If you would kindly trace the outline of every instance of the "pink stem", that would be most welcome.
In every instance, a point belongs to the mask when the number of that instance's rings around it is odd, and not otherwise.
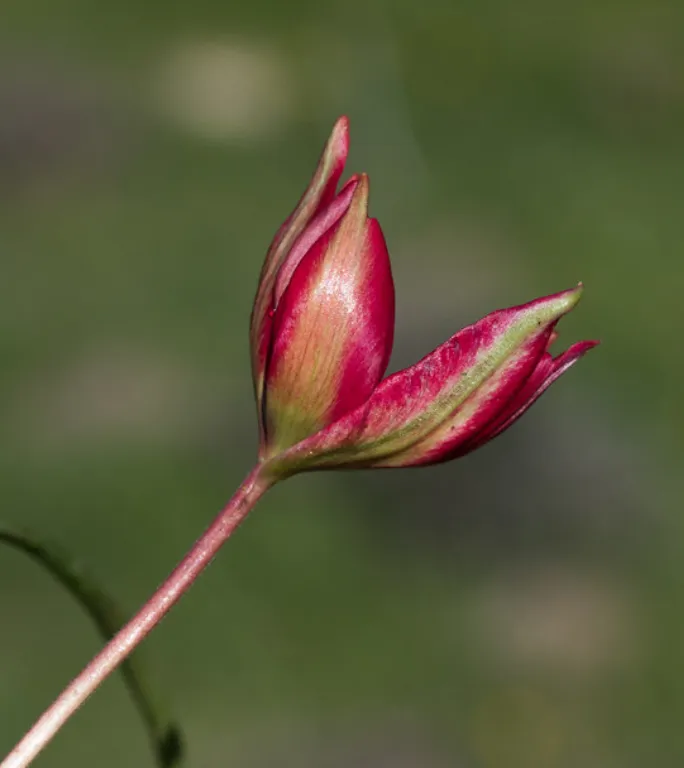
[[[0,768],[24,768],[30,764],[74,713],[98,687],[153,629],[194,582],[199,575],[209,564],[223,544],[247,515],[272,482],[260,474],[261,467],[256,467],[247,477],[233,497],[162,585],[139,611],[69,685],[40,718],[0,765]]]

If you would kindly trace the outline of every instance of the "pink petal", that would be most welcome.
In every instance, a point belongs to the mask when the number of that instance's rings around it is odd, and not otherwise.
[[[546,348],[551,328],[534,335],[517,349],[482,383],[471,391],[442,422],[424,436],[394,455],[378,462],[376,466],[414,466],[437,463],[448,459],[453,452],[495,418],[520,389],[535,369]],[[479,341],[465,354],[450,374],[448,378],[467,376],[469,368],[474,366],[483,342]]]
[[[281,266],[276,278],[272,301],[271,310],[275,310],[297,267],[303,258],[320,238],[336,225],[348,209],[354,192],[359,183],[359,175],[353,175],[339,193],[327,206],[320,208],[317,214],[295,241],[286,259]]]
[[[416,364],[389,377],[380,384],[367,402],[294,448],[283,459],[297,467],[305,462],[307,467],[340,466],[409,466],[437,462],[458,454],[460,449],[509,411],[544,358],[558,319],[574,307],[581,293],[580,287],[516,307],[495,312],[461,331]]]
[[[553,383],[571,367],[588,351],[598,345],[598,341],[593,340],[577,342],[560,355],[554,359],[547,351],[535,370],[518,394],[510,402],[502,413],[482,430],[471,442],[463,445],[457,455],[462,455],[477,448],[500,434],[507,429],[525,413]]]
[[[260,441],[263,445],[264,430],[263,419],[263,389],[265,370],[270,343],[271,317],[275,279],[291,248],[308,223],[333,200],[339,180],[343,172],[349,150],[349,120],[342,116],[336,123],[320,158],[316,171],[294,210],[278,230],[267,253],[261,272],[250,323],[250,342],[252,369],[259,421]]]
[[[272,351],[266,373],[266,397],[267,431],[269,443],[288,444],[300,440],[363,403],[375,389],[385,370],[391,353],[394,321],[394,292],[388,251],[377,221],[366,218],[368,181],[362,176],[353,192],[354,198],[345,216],[322,236],[300,261],[283,293],[274,318]]]

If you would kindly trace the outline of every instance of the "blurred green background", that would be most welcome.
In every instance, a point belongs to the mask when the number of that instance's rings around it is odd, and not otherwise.
[[[604,341],[509,432],[471,457],[436,468],[396,472],[324,474],[297,478],[270,493],[196,587],[146,643],[141,656],[187,735],[187,766],[269,768],[666,768],[684,765],[684,527],[682,523],[684,266],[684,5],[673,0],[580,0],[570,4],[420,0],[321,2],[5,0],[0,15],[0,516],[46,534],[74,553],[132,611],[149,595],[251,468],[256,444],[247,341],[248,316],[265,248],[304,188],[335,117],[346,112],[353,122],[350,168],[371,173],[373,213],[383,225],[393,258],[398,320],[393,368],[411,363],[466,324],[490,311],[585,281],[583,304],[561,325],[561,344],[596,336]],[[0,549],[0,754],[4,754],[101,643],[77,607],[35,566],[13,551]],[[35,763],[69,767],[152,766],[147,739],[119,679],[110,680]]]

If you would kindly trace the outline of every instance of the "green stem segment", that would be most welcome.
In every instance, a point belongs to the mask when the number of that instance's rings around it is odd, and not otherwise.
[[[67,687],[46,711],[0,765],[0,768],[23,768],[29,766],[71,716],[115,669],[124,661],[170,610],[209,564],[224,543],[246,516],[274,480],[261,473],[261,467],[257,467],[247,477],[233,497],[162,585],[139,611]]]

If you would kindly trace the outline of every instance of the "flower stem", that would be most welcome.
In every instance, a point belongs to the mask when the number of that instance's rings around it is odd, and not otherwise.
[[[259,465],[247,477],[232,498],[171,574],[139,611],[67,687],[46,711],[0,765],[0,768],[24,768],[30,764],[74,713],[98,687],[133,651],[170,610],[212,560],[224,543],[246,516],[273,481],[262,473]]]

